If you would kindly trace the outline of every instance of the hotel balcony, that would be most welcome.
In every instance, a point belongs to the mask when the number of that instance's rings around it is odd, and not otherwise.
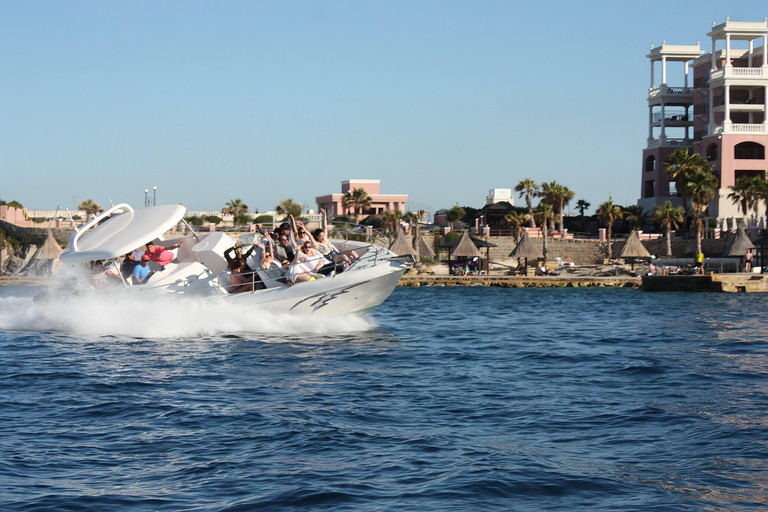
[[[660,85],[662,86],[649,89],[649,93],[648,100],[650,105],[657,105],[662,103],[671,104],[679,104],[684,105],[693,103],[693,97],[694,89],[690,87],[670,87],[664,84]]]
[[[684,127],[689,126],[693,123],[693,118],[692,114],[686,114],[683,112],[665,112],[664,123],[666,127]],[[652,126],[656,127],[661,126],[661,114],[657,112],[652,115]]]
[[[729,86],[756,86],[765,85],[765,82],[768,78],[768,69],[761,67],[740,67],[726,66],[726,67],[712,71],[709,80],[709,85],[715,88],[724,86],[727,79]]]
[[[713,135],[730,134],[752,135],[757,134],[768,134],[768,127],[765,123],[745,124],[730,123],[724,126],[722,125],[714,126]]]
[[[664,138],[654,139],[649,139],[647,142],[647,149],[662,147],[691,147],[693,143],[693,139],[675,138],[668,138]]]

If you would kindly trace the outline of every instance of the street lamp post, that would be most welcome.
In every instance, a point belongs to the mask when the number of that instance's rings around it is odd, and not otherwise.
[[[148,189],[145,189],[145,202],[144,204],[146,208],[148,205]]]
[[[156,206],[156,198],[157,186],[154,186],[153,189],[153,206]]]

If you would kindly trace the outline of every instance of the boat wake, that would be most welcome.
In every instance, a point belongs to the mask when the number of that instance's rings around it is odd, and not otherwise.
[[[377,328],[376,321],[369,317],[349,316],[331,318],[318,316],[309,317],[260,311],[253,306],[241,307],[229,303],[189,299],[141,302],[130,296],[73,296],[51,300],[35,300],[31,297],[0,297],[0,331],[55,331],[78,335],[123,335],[142,338],[192,338],[229,333],[251,333],[289,335],[304,333],[328,335],[368,331]]]

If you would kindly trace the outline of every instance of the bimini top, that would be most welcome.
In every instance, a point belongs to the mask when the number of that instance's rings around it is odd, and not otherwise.
[[[127,204],[122,203],[107,210],[86,224],[69,238],[67,249],[59,256],[62,262],[69,263],[116,258],[136,249],[157,238],[177,224],[184,216],[186,208],[180,205],[161,205],[135,210]]]

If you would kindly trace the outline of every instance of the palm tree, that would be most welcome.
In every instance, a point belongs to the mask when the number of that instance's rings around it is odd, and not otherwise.
[[[748,229],[747,219],[749,210],[754,209],[757,215],[758,206],[761,199],[761,192],[765,185],[765,180],[760,176],[742,176],[736,180],[735,185],[729,187],[732,191],[727,197],[732,200],[734,204],[739,204],[743,214],[743,224],[745,229]]]
[[[235,216],[242,213],[248,213],[249,208],[240,198],[233,200],[228,201],[230,202],[225,203],[225,207],[220,211],[224,214],[231,214]]]
[[[686,200],[690,198],[689,191],[686,185],[692,172],[703,169],[710,170],[707,160],[698,153],[691,154],[687,148],[683,148],[675,151],[666,158],[663,165],[667,177],[676,184],[676,190],[678,195],[682,197],[683,201],[683,208],[687,213],[688,209]]]
[[[719,184],[717,177],[708,169],[708,164],[705,169],[695,170],[688,176],[686,187],[687,194],[691,199],[694,223],[696,227],[696,233],[697,253],[701,253],[701,233],[703,226],[702,217],[708,206],[708,203],[716,197]]]
[[[345,216],[349,214],[349,210],[353,208],[353,204],[352,197],[350,193],[346,193],[342,198],[341,205]]]
[[[302,207],[299,203],[294,202],[292,198],[288,198],[290,199],[283,200],[280,204],[276,206],[276,212],[281,215],[285,216],[289,216],[291,215],[297,218],[301,215],[302,211]]]
[[[78,209],[86,212],[86,220],[93,215],[94,216],[102,212],[103,208],[99,204],[95,203],[92,199],[88,199],[81,202],[81,203]]]
[[[382,215],[382,220],[386,227],[391,231],[393,235],[397,235],[397,228],[400,222],[403,218],[403,214],[398,209],[385,211]]]
[[[532,206],[532,197],[538,193],[538,184],[529,178],[525,179],[520,181],[515,187],[515,191],[520,193],[520,197],[525,196],[529,215],[530,227],[535,227],[535,224]]]
[[[534,213],[536,222],[540,223],[543,239],[543,247],[544,261],[546,262],[548,253],[547,242],[547,224],[553,215],[552,205],[543,201],[541,201]]]
[[[622,208],[614,203],[609,195],[609,200],[603,203],[598,207],[597,214],[598,218],[606,225],[607,229],[608,255],[608,259],[612,259],[612,231],[613,223],[622,217]]]
[[[515,238],[516,242],[522,232],[522,226],[529,222],[530,215],[522,212],[510,211],[505,217],[505,221],[510,225],[511,229],[511,235]]]
[[[671,201],[667,200],[661,205],[656,205],[653,210],[653,219],[660,224],[665,233],[666,247],[666,256],[672,256],[671,241],[671,233],[672,229],[678,229],[681,222],[683,222],[685,213],[682,206],[673,207]]]
[[[425,217],[426,213],[424,210],[420,210],[417,212],[407,212],[402,215],[402,219],[406,222],[413,228],[418,229],[418,225],[421,220]]]
[[[351,205],[354,209],[355,214],[356,222],[359,221],[359,218],[363,211],[369,209],[371,205],[372,199],[364,189],[360,188],[355,188],[351,194]]]
[[[580,213],[580,218],[581,230],[584,231],[584,213],[592,204],[583,199],[578,199],[576,208]]]
[[[631,205],[623,208],[623,217],[630,221],[632,224],[632,230],[635,231],[644,226],[648,222],[649,214],[648,212],[644,212],[642,206],[638,205]]]

